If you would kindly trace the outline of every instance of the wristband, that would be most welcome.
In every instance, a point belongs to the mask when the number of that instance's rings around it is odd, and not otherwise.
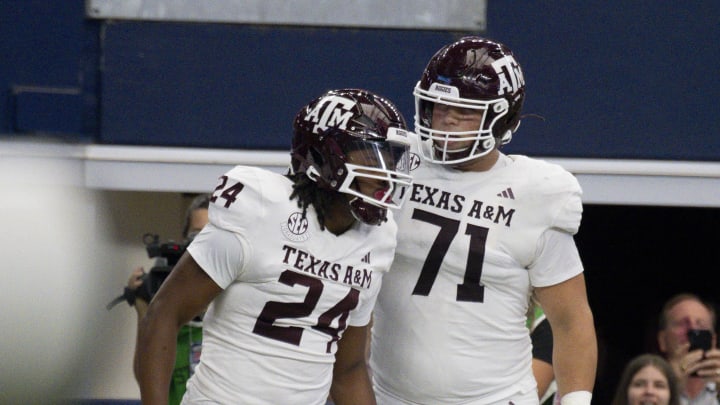
[[[592,393],[587,391],[573,391],[562,396],[560,403],[562,405],[590,405],[591,403]]]

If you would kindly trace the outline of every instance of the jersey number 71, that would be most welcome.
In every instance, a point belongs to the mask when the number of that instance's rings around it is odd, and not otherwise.
[[[454,237],[458,233],[460,221],[451,219],[420,209],[415,209],[411,218],[440,227],[439,231],[429,251],[412,294],[425,296],[429,295],[431,288],[435,281],[444,258]],[[467,302],[484,302],[484,287],[480,280],[482,273],[485,251],[485,245],[488,233],[488,228],[467,223],[465,234],[470,236],[470,241],[466,266],[463,283],[457,285],[457,291],[456,300]]]

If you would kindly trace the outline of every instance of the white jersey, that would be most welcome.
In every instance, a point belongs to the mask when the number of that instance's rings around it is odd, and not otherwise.
[[[450,168],[423,162],[412,172],[414,184],[401,212],[396,214],[399,228],[396,256],[392,269],[386,276],[375,310],[371,352],[371,368],[378,398],[394,398],[398,404],[490,404],[509,399],[518,404],[517,398],[528,398],[527,392],[535,392],[536,386],[531,369],[531,343],[525,320],[532,287],[558,284],[582,272],[583,268],[572,237],[578,230],[582,214],[581,191],[575,178],[559,166],[522,156],[502,156],[497,165],[487,172],[459,172]]]
[[[347,326],[364,326],[368,324],[383,277],[393,258],[397,228],[389,212],[388,221],[379,227],[358,223],[340,236],[320,229],[314,209],[310,206],[304,219],[296,200],[288,200],[292,190],[292,182],[284,176],[257,168],[237,166],[221,178],[221,184],[213,195],[209,209],[209,223],[187,249],[203,270],[224,290],[211,304],[204,317],[203,344],[201,359],[182,403],[247,404],[325,404],[330,387],[337,344]]]

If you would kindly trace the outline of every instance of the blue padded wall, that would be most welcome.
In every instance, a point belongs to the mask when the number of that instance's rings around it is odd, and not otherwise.
[[[124,21],[108,24],[105,29],[103,77],[101,142],[113,144],[167,145],[259,149],[288,149],[293,117],[304,104],[330,88],[359,87],[374,91],[395,101],[410,124],[413,116],[412,89],[424,67],[427,57],[443,44],[456,38],[454,34],[423,31],[272,27],[219,24],[165,23]]]
[[[5,0],[0,8],[0,49],[4,58],[0,68],[0,133],[14,135],[37,132],[61,132],[99,143],[261,149],[287,149],[292,116],[308,100],[329,88],[357,86],[378,92],[395,101],[410,122],[414,113],[411,90],[429,57],[444,44],[460,36],[457,32],[262,26],[228,24],[91,20],[84,17],[84,0],[53,2],[34,0]],[[542,2],[488,1],[486,35],[508,44],[515,51],[525,71],[528,93],[525,112],[541,114],[546,120],[527,119],[506,151],[540,156],[720,161],[720,129],[715,98],[720,92],[720,24],[720,1],[682,3],[641,1]],[[58,108],[74,91],[71,104]],[[31,86],[32,95],[21,90]]]
[[[543,115],[547,121],[527,120],[510,147],[537,155],[600,158],[720,160],[720,122],[716,97],[720,94],[720,23],[720,1],[685,2],[643,1],[573,1],[533,2],[511,0],[507,1],[488,1],[488,35],[507,43],[516,53],[525,72],[528,94],[525,111]]]
[[[97,83],[99,50],[98,21],[86,20],[84,16],[84,0],[45,1],[41,0],[3,0],[0,9],[0,124],[0,134],[22,135],[26,133],[56,133],[82,140],[94,140],[98,130],[97,121],[99,112],[97,107],[98,93]]]

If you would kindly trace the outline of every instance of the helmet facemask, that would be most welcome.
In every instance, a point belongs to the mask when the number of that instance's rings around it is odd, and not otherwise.
[[[458,89],[451,86],[441,85],[434,83],[429,90],[422,89],[419,84],[415,88],[414,94],[416,101],[415,127],[418,135],[420,153],[422,158],[433,163],[454,165],[487,155],[494,149],[509,142],[512,136],[512,131],[507,131],[499,137],[495,137],[496,126],[508,113],[509,105],[506,99],[500,98],[489,100],[476,100],[460,98]],[[464,131],[433,130],[433,112],[437,105],[444,107],[453,107],[475,111],[480,115],[480,121],[477,129]]]
[[[337,191],[356,197],[351,201],[351,211],[358,220],[370,224],[380,224],[386,220],[386,213],[388,208],[397,209],[401,207],[407,194],[406,189],[411,185],[411,177],[408,172],[409,165],[407,152],[409,145],[406,136],[400,137],[396,135],[397,131],[405,131],[392,127],[388,131],[388,139],[382,141],[360,140],[345,143],[344,154],[344,168],[339,168],[337,172],[343,171],[345,174],[337,187]]]

